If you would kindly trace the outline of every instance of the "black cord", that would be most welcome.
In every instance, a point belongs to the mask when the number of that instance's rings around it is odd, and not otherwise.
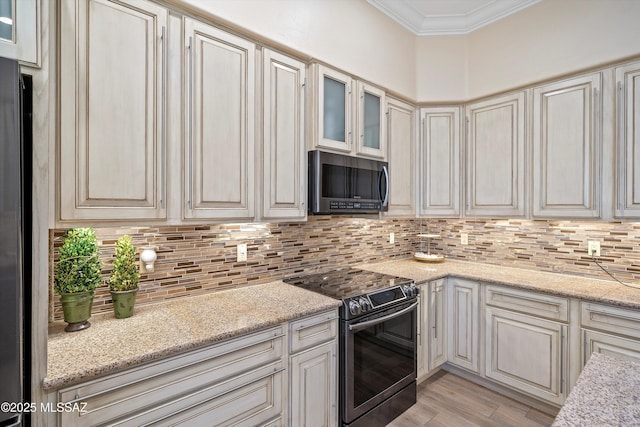
[[[638,285],[631,284],[625,283],[621,281],[615,277],[609,271],[603,267],[595,257],[592,253],[592,259],[595,264],[617,282],[625,286],[633,288],[640,289],[640,286]]]

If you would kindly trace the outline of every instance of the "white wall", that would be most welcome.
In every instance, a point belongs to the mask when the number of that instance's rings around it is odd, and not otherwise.
[[[467,48],[468,40],[467,36],[438,36],[418,37],[416,45],[416,74],[417,78],[416,87],[416,95],[412,98],[424,102],[440,103],[465,101],[468,96],[468,85]]]
[[[415,37],[400,25],[385,16],[364,0],[172,0],[172,2],[202,11],[282,45],[324,62],[412,99],[416,94]]]
[[[464,36],[452,36],[426,37],[417,42],[417,90],[416,99],[420,102],[436,102],[457,101],[476,98],[583,70],[628,57],[640,55],[640,0],[544,0],[524,10]],[[461,72],[461,67],[466,67],[466,74]]]
[[[469,97],[472,98],[596,66],[623,58],[640,54],[640,0],[545,0],[505,19],[471,33],[468,48],[469,86]]]

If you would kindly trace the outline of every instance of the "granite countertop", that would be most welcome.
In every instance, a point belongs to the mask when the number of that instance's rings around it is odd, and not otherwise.
[[[48,344],[48,372],[43,384],[45,390],[55,389],[84,381],[143,363],[282,323],[297,318],[338,307],[340,301],[277,281],[272,283],[241,288],[137,307],[133,317],[126,319],[115,319],[111,313],[91,317],[92,327],[76,333],[64,333],[64,322],[55,322],[50,326]],[[421,263],[412,259],[392,261],[354,266],[363,269],[410,278],[421,283],[449,276],[510,286],[562,296],[640,309],[640,289],[629,288],[610,280],[589,279],[577,276],[462,261],[449,260],[436,264]]]
[[[640,425],[640,364],[615,358],[594,352],[585,366],[575,385],[553,423],[552,427],[577,426],[633,426]]]
[[[67,333],[63,331],[66,324],[62,321],[51,324],[48,341],[48,372],[43,384],[44,390],[55,389],[84,381],[123,369],[275,325],[304,316],[338,307],[340,301],[280,282],[258,285],[191,297],[177,299],[173,301],[136,307],[134,316],[126,319],[115,319],[111,313],[95,316],[90,319],[91,327],[79,332]]]
[[[503,285],[568,297],[632,308],[640,309],[640,289],[631,288],[620,284],[612,280],[593,279],[572,275],[544,272],[533,270],[461,261],[450,260],[440,263],[425,263],[409,259],[370,264],[360,264],[358,268],[409,278],[421,283],[449,276]]]

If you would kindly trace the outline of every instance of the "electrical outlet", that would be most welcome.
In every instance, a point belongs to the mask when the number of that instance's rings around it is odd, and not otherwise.
[[[389,243],[391,244],[395,244],[395,233],[391,232],[389,235]]]
[[[600,248],[600,242],[598,241],[588,241],[588,254],[597,257],[599,257],[601,253]]]
[[[468,234],[466,233],[461,233],[460,236],[460,241],[461,245],[468,245]]]
[[[238,244],[237,247],[237,262],[243,262],[247,261],[247,244]]]

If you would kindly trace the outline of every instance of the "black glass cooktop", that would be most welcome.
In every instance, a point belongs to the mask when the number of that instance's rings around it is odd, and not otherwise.
[[[362,295],[392,287],[412,283],[411,279],[352,268],[344,268],[327,272],[308,275],[300,275],[284,279],[284,282],[334,298],[342,300]]]

